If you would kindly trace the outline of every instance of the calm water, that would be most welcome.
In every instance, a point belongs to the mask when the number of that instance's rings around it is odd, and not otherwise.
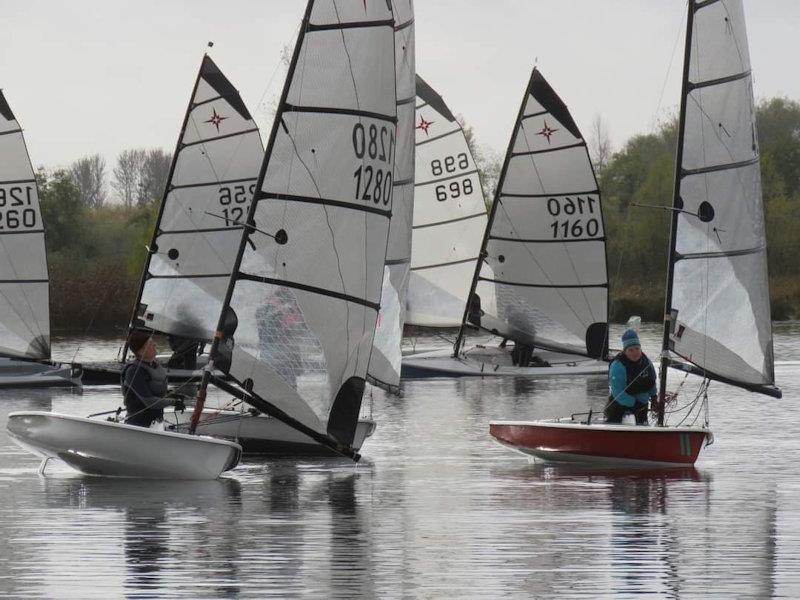
[[[225,478],[214,482],[163,482],[106,480],[83,477],[62,466],[49,466],[47,478],[37,476],[38,460],[13,446],[5,433],[5,414],[15,410],[51,410],[84,415],[115,407],[119,400],[116,390],[86,387],[81,395],[60,391],[4,391],[0,400],[0,594],[6,597],[159,597],[399,598],[698,597],[800,597],[800,419],[794,403],[800,395],[800,323],[776,326],[777,377],[785,399],[773,400],[714,383],[711,388],[711,419],[717,442],[703,451],[695,469],[644,471],[554,467],[535,463],[494,443],[487,432],[489,419],[549,417],[603,405],[604,378],[551,379],[536,382],[505,379],[430,380],[404,383],[404,397],[371,396],[378,430],[363,448],[364,459],[357,467],[343,460],[247,461]],[[113,344],[87,340],[81,344],[78,359],[106,358],[117,351]],[[645,327],[644,350],[657,356],[657,328]],[[78,341],[61,340],[54,354],[71,359]]]

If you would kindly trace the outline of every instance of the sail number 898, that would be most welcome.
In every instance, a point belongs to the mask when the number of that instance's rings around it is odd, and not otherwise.
[[[447,184],[443,184],[437,185],[435,189],[436,199],[441,202],[451,199],[456,199],[463,195],[469,195],[473,193],[474,189],[472,180],[470,178],[466,178],[461,181],[452,181]]]

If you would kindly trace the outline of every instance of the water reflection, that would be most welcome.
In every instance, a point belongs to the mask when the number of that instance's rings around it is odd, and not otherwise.
[[[215,482],[140,482],[70,477],[68,468],[51,465],[48,480],[36,477],[37,460],[16,448],[0,427],[0,597],[159,597],[359,598],[700,597],[800,597],[800,450],[795,433],[800,427],[800,413],[789,409],[800,388],[800,362],[800,328],[792,338],[778,332],[776,352],[784,400],[773,402],[721,384],[712,386],[712,422],[717,442],[702,453],[696,469],[628,470],[535,464],[495,443],[488,433],[488,420],[543,418],[601,408],[605,401],[605,378],[415,380],[404,384],[404,398],[372,392],[377,431],[364,448],[365,459],[356,467],[346,461],[246,460],[229,478]],[[0,392],[0,419],[13,410],[53,410],[83,415],[113,408],[119,402],[118,390],[87,390],[83,395],[41,390]],[[660,342],[660,328],[645,327],[641,337],[651,357]]]

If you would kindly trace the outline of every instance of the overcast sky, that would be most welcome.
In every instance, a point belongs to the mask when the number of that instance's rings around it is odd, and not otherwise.
[[[282,47],[294,40],[306,0],[69,0],[0,0],[0,84],[24,129],[34,165],[65,166],[78,157],[100,152],[111,165],[118,152],[124,148],[160,146],[172,152],[206,42],[214,40],[210,55],[233,82],[261,125],[269,121],[269,103],[281,92],[283,74],[278,68]],[[416,0],[417,70],[475,130],[478,140],[503,153],[534,60],[570,109],[587,139],[596,114],[603,117],[616,149],[634,133],[651,131],[659,119],[677,110],[686,9],[684,0]],[[800,0],[745,0],[756,97],[783,95],[800,100]]]

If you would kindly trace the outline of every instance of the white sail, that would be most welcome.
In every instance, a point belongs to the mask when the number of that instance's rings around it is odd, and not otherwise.
[[[468,318],[475,325],[521,344],[597,357],[603,357],[607,336],[608,288],[604,229],[600,195],[584,139],[565,105],[538,70],[534,68],[511,138],[484,242],[485,257],[476,276]],[[496,297],[496,311],[483,300]]]
[[[414,325],[436,327],[455,327],[461,323],[487,221],[486,205],[476,164],[461,126],[440,95],[417,75],[416,140],[416,182],[411,271],[408,289],[406,322]]]
[[[0,92],[0,355],[38,359],[50,359],[49,290],[49,283],[45,244],[45,237],[36,181],[21,129],[1,89]]]
[[[774,382],[772,340],[767,271],[766,244],[760,182],[759,151],[755,125],[752,80],[742,2],[738,0],[690,1],[690,12],[679,152],[679,169],[676,189],[673,252],[671,258],[672,287],[669,349],[701,369],[706,376],[751,386],[771,386]]]
[[[197,340],[211,340],[218,320],[241,238],[241,231],[254,191],[263,154],[263,147],[258,129],[237,91],[209,56],[204,56],[178,141],[146,264],[136,319],[132,325]]]
[[[303,426],[350,446],[358,418],[380,302],[391,211],[394,157],[397,147],[393,12],[385,0],[313,0],[309,1],[261,170],[257,190],[239,251],[240,258],[231,280],[229,306],[220,328],[226,336],[215,350],[215,365],[229,372],[242,386]]]
[[[406,296],[408,287],[411,258],[414,199],[414,142],[415,86],[414,14],[412,0],[392,0],[395,23],[395,68],[397,103],[397,151],[395,157],[393,183],[392,214],[382,288],[381,309],[378,319],[368,373],[369,382],[387,389],[396,389],[400,381],[401,345],[406,309]]]

